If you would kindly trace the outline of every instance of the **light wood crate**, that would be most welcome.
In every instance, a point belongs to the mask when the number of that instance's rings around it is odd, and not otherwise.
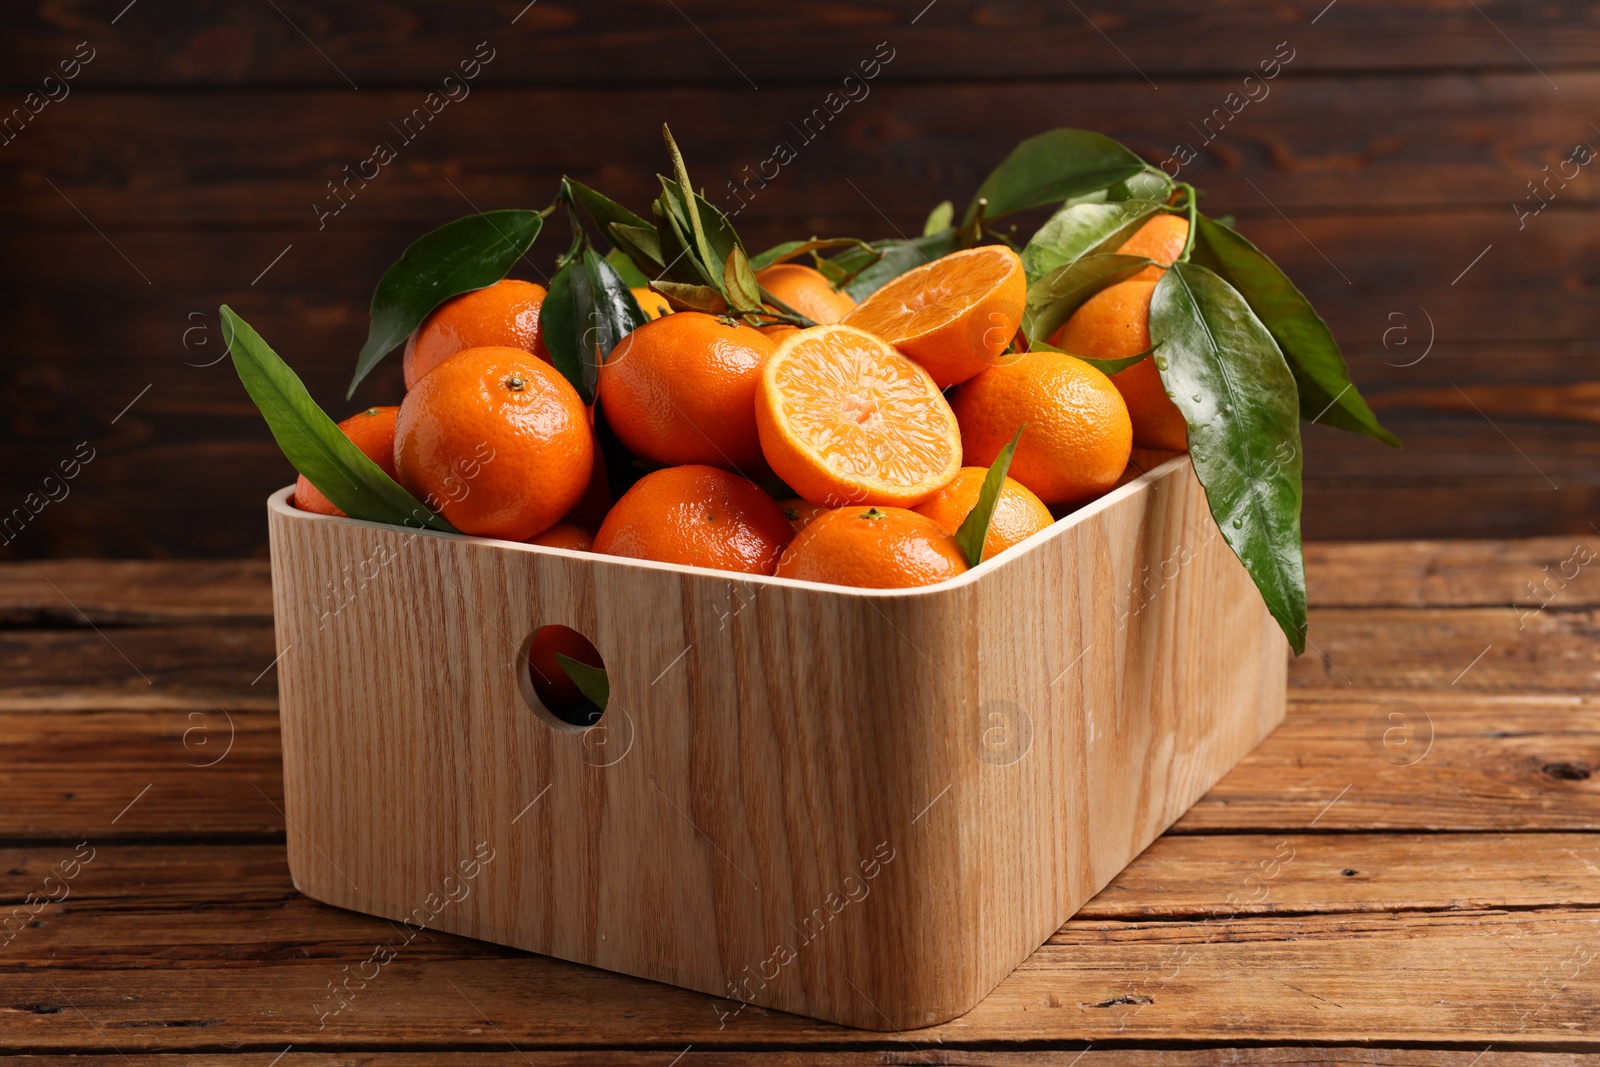
[[[287,488],[269,500],[290,870],[298,890],[322,902],[702,991],[731,1027],[743,1001],[875,1030],[931,1026],[969,1010],[1257,744],[1284,716],[1287,644],[1216,527],[1186,455],[1174,457],[959,579],[924,589],[863,591],[423,532],[295,511]],[[522,660],[532,631],[551,622],[572,626],[595,642],[610,674],[611,702],[599,726],[579,731],[534,708]]]

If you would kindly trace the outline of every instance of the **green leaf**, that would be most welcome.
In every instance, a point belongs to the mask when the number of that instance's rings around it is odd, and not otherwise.
[[[1105,189],[1144,171],[1146,163],[1126,147],[1102,134],[1077,129],[1056,129],[1025,140],[986,178],[965,213],[963,225],[970,226],[978,215],[980,202],[986,201],[983,216],[987,219]]]
[[[603,232],[614,222],[633,227],[651,228],[647,220],[581,182],[568,178],[563,178],[566,187],[577,201],[582,204]]]
[[[1070,355],[1094,367],[1109,377],[1118,373],[1144,360],[1154,353],[1155,346],[1140,353],[1125,358],[1106,359],[1091,357],[1070,352],[1047,343],[1030,341],[1029,346],[1031,350],[1057,352]]]
[[[660,235],[654,226],[635,227],[617,223],[611,223],[607,234],[617,249],[634,262],[642,274],[647,271],[659,276],[664,270]]]
[[[606,260],[630,288],[647,288],[650,283],[649,277],[643,273],[628,254],[620,249],[614,249],[605,256]]]
[[[1060,210],[1042,225],[1022,251],[1021,257],[1029,278],[1040,277],[1087,254],[1099,251],[1113,252],[1162,207],[1157,200],[1129,200],[1114,203],[1073,205]]]
[[[557,369],[573,385],[586,405],[593,402],[599,368],[624,336],[647,321],[627,285],[613,267],[590,246],[555,274],[540,312],[541,335]]]
[[[930,213],[925,222],[922,236],[930,237],[952,227],[954,207],[951,201],[947,200],[937,205]]]
[[[730,305],[739,310],[758,311],[762,306],[762,293],[750,263],[742,250],[736,247],[729,254],[723,268],[723,287]]]
[[[767,250],[749,259],[752,268],[759,271],[775,264],[792,260],[804,254],[830,249],[847,247],[872,251],[870,245],[858,238],[840,238],[826,239],[812,238],[805,241],[788,241]]]
[[[1296,653],[1304,651],[1307,622],[1301,534],[1301,459],[1298,408],[1293,377],[1273,338],[1242,297],[1224,279],[1199,264],[1178,263],[1163,275],[1153,294],[1149,329],[1161,348],[1155,362],[1167,392],[1187,420],[1191,459],[1221,533],[1245,566]]]
[[[958,528],[953,537],[967,559],[969,567],[975,567],[981,562],[986,545],[987,534],[1015,449],[1026,426],[1025,422],[1018,429],[1011,442],[1003,448],[985,475],[977,503]]]
[[[455,528],[414,497],[367,457],[314,402],[298,376],[246,322],[224,304],[220,309],[224,341],[242,383],[267,422],[276,441],[293,466],[332,503],[352,518],[452,532]]]
[[[840,287],[859,302],[892,278],[956,250],[958,246],[958,234],[952,229],[934,234],[909,240],[895,239],[871,242],[871,254],[858,249],[849,251],[833,258],[831,262],[843,270],[849,280]]]
[[[609,681],[607,671],[602,667],[593,667],[558,652],[554,654],[558,664],[582,694],[603,712],[606,708],[609,697]]]
[[[1074,262],[1058,268],[1028,287],[1022,327],[1031,344],[1047,341],[1064,322],[1093,295],[1115,283],[1131,278],[1151,262],[1148,258],[1111,253],[1098,253],[1083,256]]]
[[[471,215],[446,224],[418,239],[387,269],[374,292],[370,312],[371,323],[346,398],[351,397],[358,385],[389,351],[400,345],[434,308],[451,298],[498,282],[530,247],[542,228],[543,214],[532,210],[509,209]]]
[[[1339,347],[1325,322],[1283,272],[1248,240],[1228,227],[1201,215],[1196,236],[1203,250],[1202,259],[1239,291],[1285,354],[1299,390],[1301,418],[1365,435],[1396,448],[1401,442],[1382,426],[1354,386]]]
[[[663,281],[651,282],[651,288],[668,299],[676,310],[698,311],[710,314],[724,314],[727,310],[727,301],[717,289],[706,286]]]

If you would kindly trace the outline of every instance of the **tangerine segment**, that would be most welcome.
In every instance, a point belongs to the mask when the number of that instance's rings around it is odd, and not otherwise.
[[[1016,333],[1026,303],[1026,277],[1019,255],[1004,245],[988,245],[951,253],[894,278],[866,298],[841,320],[844,324],[863,329],[887,341],[927,370],[941,389],[969,379],[997,361]]]
[[[931,496],[956,477],[961,465],[961,435],[954,413],[927,372],[869,333],[844,325],[812,327],[789,336],[763,366],[756,393],[756,416],[762,450],[774,473],[806,500],[833,506],[855,503],[910,507]]]
[[[866,588],[894,588],[934,584],[959,575],[968,569],[965,558],[953,539],[933,519],[906,509],[852,506],[828,511],[817,517],[797,535],[777,566],[776,577]]]

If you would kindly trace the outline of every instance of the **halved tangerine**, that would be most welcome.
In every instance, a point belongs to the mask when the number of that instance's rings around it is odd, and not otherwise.
[[[952,410],[928,372],[873,335],[843,324],[809,328],[789,336],[763,365],[756,393],[757,424],[762,450],[772,470],[804,499],[833,507],[851,504],[879,504],[910,508],[933,495],[955,478],[961,466],[960,430]]]
[[[864,299],[840,321],[881,337],[926,369],[941,389],[967,380],[996,362],[1016,333],[1026,304],[1026,277],[1019,255],[1004,245],[987,245],[952,253],[897,276]]]

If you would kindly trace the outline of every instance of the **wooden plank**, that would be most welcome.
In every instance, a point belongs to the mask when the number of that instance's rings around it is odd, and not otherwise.
[[[1404,1048],[1300,1046],[1253,1047],[1085,1049],[1083,1043],[1069,1040],[1027,1050],[942,1048],[894,1052],[872,1051],[791,1051],[769,1048],[723,1052],[686,1048],[676,1063],[682,1067],[743,1067],[751,1063],[773,1067],[813,1067],[823,1063],[839,1067],[882,1067],[886,1064],[936,1063],[953,1067],[1058,1067],[1065,1062],[1088,1067],[1258,1067],[1465,1067],[1580,1067],[1593,1059],[1581,1053],[1487,1051],[1479,1055]],[[270,1043],[259,1052],[241,1050],[224,1061],[209,1053],[73,1055],[74,1067],[196,1067],[247,1058],[263,1067],[429,1067],[439,1062],[436,1052],[349,1051],[336,1053],[288,1051],[276,1060]],[[479,1052],[451,1051],[450,1064],[473,1067],[505,1064],[511,1055],[533,1067],[661,1067],[671,1063],[674,1049],[542,1050],[508,1046],[509,1051]],[[42,1062],[18,1056],[19,1064]]]
[[[1600,562],[1600,537],[1591,532],[1588,536],[1534,538],[1514,540],[1373,542],[1369,543],[1308,542],[1304,547],[1308,600],[1318,608],[1445,607],[1501,607],[1538,608],[1542,603],[1559,610],[1600,606],[1600,577],[1589,563]]]
[[[0,692],[0,710],[60,710],[127,708],[197,708],[215,710],[218,706],[274,710],[276,687],[272,666],[278,655],[271,626],[257,624],[232,627],[164,625],[102,629],[0,630],[0,660],[8,672],[6,688]]]
[[[1475,909],[1600,908],[1600,837],[1593,833],[1519,832],[1512,841],[1494,833],[1245,833],[1166,835],[1156,840],[1075,915],[1074,920],[1191,920],[1224,923],[1236,917]],[[301,940],[322,945],[365,938],[384,921],[315,904],[293,889],[283,844],[122,844],[90,841],[93,856],[71,880],[67,898],[39,913],[50,922],[15,941],[17,949],[42,958],[59,949],[127,954],[129,944],[162,942],[185,959],[212,960],[248,955],[251,945],[274,942],[298,924]],[[74,855],[76,841],[0,849],[0,916],[41,888],[57,867]],[[515,954],[483,943],[439,935],[464,955]],[[195,936],[193,912],[205,913],[206,936]],[[352,919],[365,924],[352,936]]]
[[[1319,609],[1311,611],[1307,654],[1290,664],[1290,687],[1350,689],[1444,690],[1512,694],[1593,691],[1600,682],[1600,649],[1593,637],[1600,614],[1591,609],[1556,610],[1565,606],[1558,595],[1545,610],[1519,603],[1501,608],[1391,609],[1377,614],[1356,609]]]
[[[687,1043],[708,1050],[766,1045],[917,1049],[1013,1043],[1024,1025],[1029,1043],[1171,1041],[1227,1043],[1245,1032],[1259,1042],[1434,1044],[1600,1050],[1594,958],[1600,950],[1600,913],[1580,911],[1469,911],[1239,919],[1226,923],[1081,921],[1068,924],[971,1012],[940,1027],[874,1035],[751,1007],[692,993],[533,955],[470,959],[425,958],[402,947],[354,996],[336,1016],[329,984],[344,979],[347,958],[310,959],[295,945],[263,958],[165,967],[100,968],[72,950],[0,974],[0,994],[7,1004],[29,1006],[11,1017],[9,1040],[30,1050],[106,1049],[109,1034],[120,1051],[229,1046],[281,1050],[288,1042],[328,1049],[418,1043],[481,1050],[594,1042],[681,1050]],[[376,924],[374,950],[401,937],[389,924]],[[1406,1011],[1394,1011],[1396,988],[1406,990]]]
[[[1149,93],[1149,78],[1198,71],[1248,72],[1287,37],[1301,50],[1296,63],[1311,70],[1526,69],[1535,61],[1562,85],[1561,68],[1590,62],[1600,43],[1583,7],[1568,0],[1531,9],[1500,3],[1489,8],[1492,22],[1467,8],[1346,0],[1324,14],[1316,5],[1282,6],[1261,0],[1195,8],[1168,0],[1132,9],[1107,5],[1005,8],[970,0],[948,0],[923,14],[917,4],[882,3],[798,8],[769,2],[724,6],[704,0],[684,0],[675,11],[636,0],[589,5],[535,5],[479,0],[442,9],[414,0],[388,0],[353,11],[287,7],[285,16],[242,2],[220,4],[188,19],[156,9],[116,23],[43,9],[18,26],[6,49],[7,83],[32,89],[27,73],[44,73],[88,36],[99,51],[83,80],[119,84],[227,84],[242,81],[323,85],[343,89],[400,83],[434,86],[487,37],[500,53],[481,77],[485,83],[569,82],[590,84],[710,82],[738,89],[798,81],[836,81],[887,37],[898,50],[892,76],[903,79],[1113,77]]]
[[[0,627],[12,628],[98,625],[104,627],[156,623],[205,622],[214,626],[227,623],[271,624],[270,567],[265,561],[181,562],[91,560],[17,562],[0,568]]]
[[[1516,231],[1515,202],[1530,212],[1553,198],[1552,208],[1526,220],[1528,230],[1560,225],[1557,218],[1600,203],[1600,186],[1563,161],[1577,143],[1594,139],[1582,102],[1600,93],[1600,73],[1565,71],[1566,92],[1555,94],[1536,72],[1375,78],[1320,75],[1290,67],[1256,103],[1241,104],[1235,73],[1176,83],[1184,106],[1160,106],[1123,82],[876,85],[869,96],[823,121],[813,116],[827,89],[771,86],[756,94],[721,89],[489,89],[451,105],[426,124],[396,127],[423,99],[419,90],[82,94],[68,107],[48,110],[6,148],[7,225],[18,229],[81,230],[80,209],[108,233],[157,227],[270,226],[315,232],[324,213],[327,228],[384,226],[417,234],[478,205],[544,205],[565,172],[640,210],[659,192],[653,177],[665,164],[659,124],[669,118],[694,175],[715,203],[740,212],[741,227],[785,219],[793,229],[851,224],[888,236],[875,204],[907,232],[942,198],[964,201],[1017,142],[1053,125],[1091,125],[1204,189],[1208,211],[1277,217],[1272,204],[1291,214],[1487,208]],[[781,142],[795,151],[791,162],[763,166]],[[383,166],[368,163],[378,142],[398,157]],[[299,131],[292,151],[277,134],[285,127]],[[1537,200],[1526,185],[1554,175]]]
[[[1516,830],[1600,830],[1600,727],[1596,726],[1594,698],[1586,694],[1560,698],[1515,693],[1497,697],[1449,691],[1407,689],[1346,691],[1338,699],[1294,701],[1285,723],[1172,828],[1174,833],[1202,833],[1220,830],[1371,830],[1492,832],[1513,834],[1506,848],[1516,850]]]
[[[282,771],[276,713],[179,707],[166,710],[79,712],[72,714],[0,713],[0,735],[6,738],[8,759],[0,771],[0,841],[86,840],[101,843],[122,839],[276,836],[284,833]]]

